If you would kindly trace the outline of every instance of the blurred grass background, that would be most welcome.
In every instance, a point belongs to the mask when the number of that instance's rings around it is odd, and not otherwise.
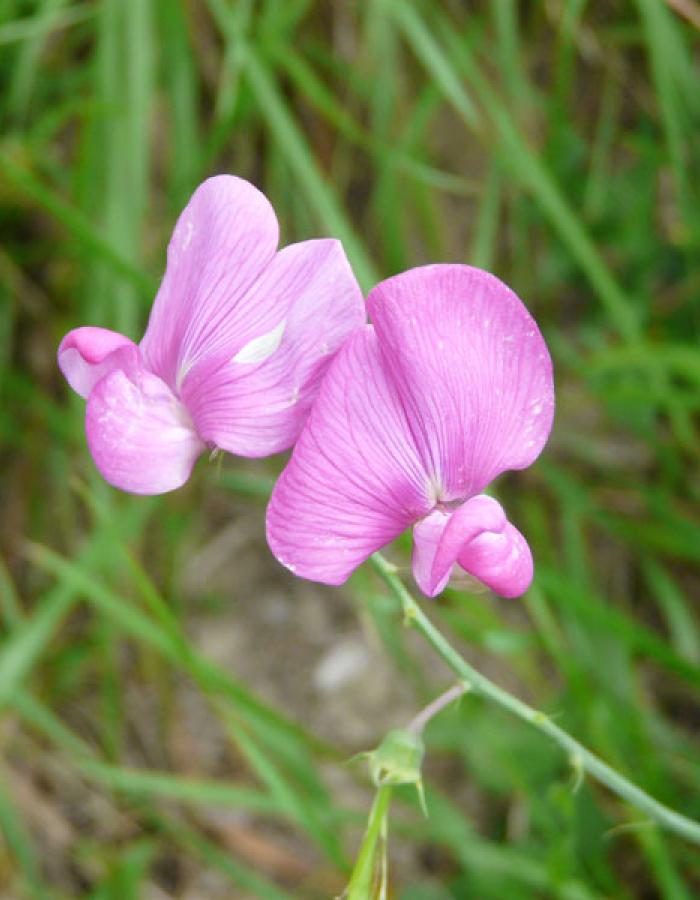
[[[557,376],[558,416],[551,443],[534,469],[500,480],[499,493],[533,547],[538,576],[526,599],[513,602],[449,591],[428,610],[482,670],[544,711],[656,797],[700,820],[700,352],[700,5],[694,0],[441,2],[310,0],[1,0],[0,5],[0,610],[0,827],[0,896],[10,898],[324,898],[342,892],[373,796],[363,769],[344,760],[373,746],[451,682],[441,664],[404,629],[394,603],[371,574],[360,572],[346,588],[330,590],[296,581],[269,557],[263,538],[264,497],[282,461],[201,463],[187,488],[162,498],[132,498],[101,483],[83,441],[83,402],[70,395],[54,364],[62,333],[80,324],[104,325],[140,337],[163,266],[166,242],[177,214],[200,179],[226,170],[251,179],[271,196],[287,242],[325,234],[341,237],[365,290],[377,279],[427,261],[462,261],[492,269],[524,298],[550,341]],[[659,830],[593,783],[577,784],[565,758],[541,736],[472,697],[428,727],[426,777],[430,817],[424,821],[409,790],[394,804],[390,845],[392,895],[407,900],[568,898],[691,898],[700,896],[698,851]],[[406,541],[392,552],[399,564],[408,560]]]

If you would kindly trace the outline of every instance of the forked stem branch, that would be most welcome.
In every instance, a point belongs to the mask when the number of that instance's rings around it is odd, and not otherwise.
[[[700,824],[662,804],[615,770],[558,726],[545,714],[534,709],[493,682],[471,666],[451,645],[425,614],[402,582],[395,569],[381,554],[375,553],[371,558],[372,565],[401,604],[406,620],[418,630],[467,688],[499,705],[551,738],[568,754],[572,766],[579,772],[586,772],[619,796],[646,814],[661,826],[700,846]]]

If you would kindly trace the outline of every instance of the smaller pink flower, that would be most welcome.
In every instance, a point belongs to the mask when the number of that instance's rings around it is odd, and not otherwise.
[[[58,363],[71,388],[87,399],[86,426],[88,445],[97,467],[108,483],[137,494],[156,494],[175,489],[187,481],[197,457],[207,448],[219,448],[241,456],[260,457],[284,450],[294,443],[303,425],[329,362],[348,336],[366,321],[362,295],[338,240],[309,240],[278,250],[279,225],[267,198],[246,180],[224,175],[208,179],[197,189],[178,220],[168,248],[167,266],[144,337],[138,346],[123,335],[92,326],[69,331],[58,349]]]
[[[378,284],[366,302],[373,324],[352,334],[330,367],[319,396],[289,462],[273,491],[267,514],[268,542],[279,561],[300,576],[330,584],[342,584],[356,567],[412,524],[414,537],[413,572],[423,593],[435,597],[460,568],[503,596],[519,596],[529,587],[533,573],[532,555],[523,536],[508,520],[499,502],[481,492],[504,470],[526,468],[538,457],[550,432],[554,409],[552,366],[545,342],[527,309],[509,288],[489,273],[463,265],[436,265],[414,269]]]

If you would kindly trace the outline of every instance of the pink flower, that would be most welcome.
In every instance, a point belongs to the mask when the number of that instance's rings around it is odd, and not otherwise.
[[[188,479],[196,458],[207,448],[219,448],[242,456],[259,457],[289,448],[298,436],[332,356],[352,332],[366,321],[362,296],[340,244],[333,240],[309,240],[277,250],[279,230],[275,213],[265,196],[244,179],[223,175],[209,179],[198,188],[178,220],[168,248],[167,266],[143,339],[138,346],[123,335],[95,327],[78,328],[65,336],[58,350],[59,366],[72,388],[87,399],[86,426],[88,445],[98,469],[109,483],[132,493],[157,494],[179,487]]]
[[[503,596],[516,596],[527,590],[533,575],[532,557],[525,539],[507,519],[500,504],[481,492],[500,472],[528,467],[540,453],[551,429],[554,407],[551,359],[537,326],[517,296],[493,275],[464,265],[436,265],[414,269],[378,284],[366,302],[373,322],[351,336],[330,367],[314,407],[287,466],[274,489],[267,515],[268,542],[279,561],[300,576],[330,584],[342,584],[358,565],[412,524],[414,528],[413,572],[421,591],[432,597],[444,589],[454,568],[458,566]]]

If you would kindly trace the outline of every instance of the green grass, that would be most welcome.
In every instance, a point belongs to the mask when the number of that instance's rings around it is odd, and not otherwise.
[[[100,482],[85,447],[81,402],[70,395],[55,369],[55,348],[65,330],[89,322],[141,335],[175,217],[199,180],[221,170],[249,177],[269,194],[278,212],[285,242],[326,234],[341,238],[364,288],[403,268],[431,261],[461,261],[489,267],[517,290],[541,324],[555,359],[559,411],[552,441],[535,468],[501,479],[499,495],[532,544],[537,580],[522,602],[448,592],[429,612],[473,663],[554,720],[657,799],[700,820],[700,431],[700,118],[699,33],[664,1],[457,4],[385,0],[316,4],[303,0],[93,0],[5,0],[0,9],[0,697],[3,770],[0,782],[0,895],[33,898],[136,898],[158,890],[168,896],[323,898],[343,891],[375,796],[362,768],[344,762],[366,746],[317,734],[291,686],[313,663],[291,655],[290,683],[257,683],[235,656],[219,662],[201,638],[203,622],[233,630],[271,590],[301,615],[305,588],[278,569],[261,541],[264,501],[281,461],[201,463],[187,488],[162,498],[128,498]],[[692,898],[700,894],[698,853],[589,780],[577,785],[565,758],[544,737],[473,696],[432,721],[426,735],[427,820],[409,791],[395,790],[390,815],[389,874],[393,896],[408,900],[535,898]],[[416,711],[450,684],[444,667],[412,639],[378,578],[362,570],[347,587],[323,594],[384,657],[388,680],[403,683],[406,707]],[[184,574],[188,559],[215,544],[232,524],[245,533],[227,577],[193,589]],[[278,625],[257,625],[259,654],[279,644]],[[372,742],[400,723],[388,704]],[[183,734],[183,703],[203,726]],[[403,540],[394,555],[406,563],[410,543]]]

